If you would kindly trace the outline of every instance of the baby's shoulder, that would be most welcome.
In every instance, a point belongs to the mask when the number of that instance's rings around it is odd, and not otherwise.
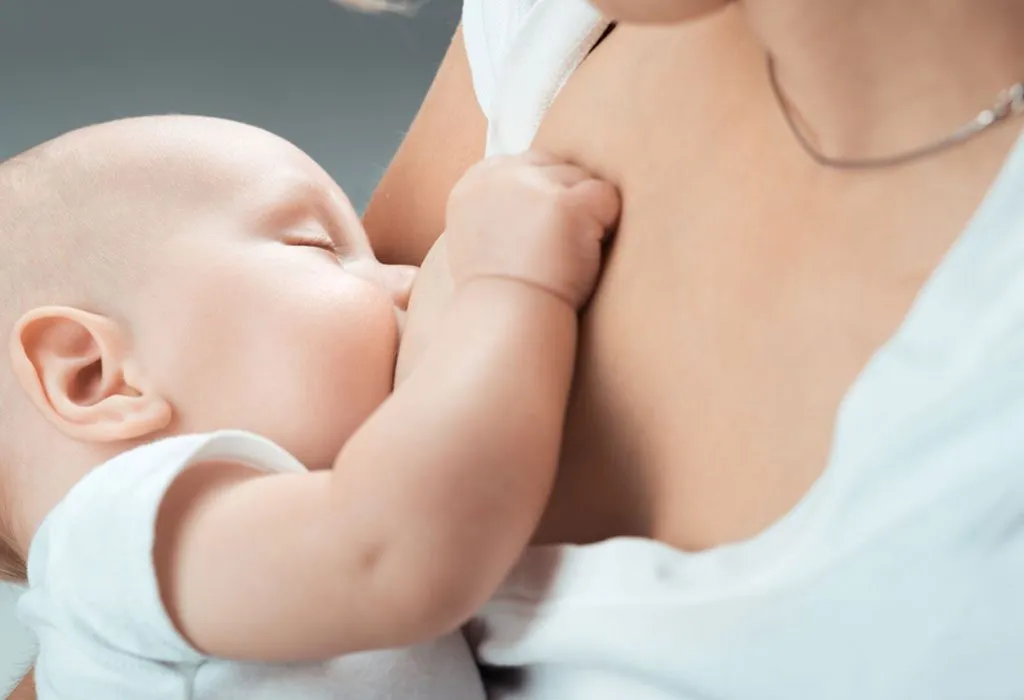
[[[161,505],[168,490],[182,472],[197,464],[222,461],[237,462],[266,473],[303,473],[306,468],[283,448],[260,436],[242,431],[229,430],[177,436],[155,441],[127,450],[93,469],[75,484],[44,520],[30,546],[28,560],[29,585],[43,577],[52,578],[46,572],[55,566],[61,570],[79,565],[88,567],[90,561],[106,561],[116,568],[116,561],[129,550],[149,559],[156,522]]]

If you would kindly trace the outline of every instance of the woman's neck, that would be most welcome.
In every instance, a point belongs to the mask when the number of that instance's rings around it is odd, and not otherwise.
[[[941,139],[993,103],[1000,90],[1024,79],[1024,4],[1018,0],[741,0],[742,8],[774,62],[781,88],[815,143],[829,157],[862,158],[889,155]]]

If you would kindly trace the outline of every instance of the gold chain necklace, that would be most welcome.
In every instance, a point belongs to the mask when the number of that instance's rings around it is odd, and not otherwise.
[[[942,139],[911,150],[888,156],[858,159],[834,158],[821,153],[806,137],[794,118],[792,109],[779,84],[774,62],[768,55],[767,66],[770,85],[774,96],[789,128],[798,143],[813,160],[824,166],[836,169],[867,169],[891,167],[926,157],[951,148],[964,142],[1009,118],[1024,114],[1024,82],[1015,83],[998,94],[993,106],[980,112],[975,118],[961,126]]]

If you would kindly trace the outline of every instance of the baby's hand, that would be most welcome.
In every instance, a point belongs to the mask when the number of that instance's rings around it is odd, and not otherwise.
[[[490,158],[472,167],[454,188],[448,202],[446,236],[449,266],[456,286],[474,278],[489,277],[509,278],[547,290],[577,309],[586,302],[596,283],[600,266],[603,241],[620,214],[620,200],[615,187],[580,168],[536,152],[519,156]]]

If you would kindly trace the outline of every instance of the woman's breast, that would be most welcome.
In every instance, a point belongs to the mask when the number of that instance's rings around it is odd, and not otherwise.
[[[686,29],[618,29],[579,68],[546,115],[533,145],[587,166],[618,184],[623,194],[624,213],[597,292],[583,315],[580,347],[558,481],[537,541],[587,543],[621,535],[652,536],[682,549],[702,549],[755,535],[792,508],[826,468],[837,407],[860,369],[897,326],[918,289],[969,212],[939,212],[947,222],[924,243],[895,235],[893,227],[911,220],[886,210],[884,181],[853,190],[815,167],[795,148],[766,86],[763,57],[732,14],[727,13]],[[436,304],[428,287],[445,287],[441,247],[428,258],[411,312],[425,317]],[[906,230],[928,230],[926,220]]]
[[[535,146],[586,164],[620,185],[624,199],[623,219],[598,291],[584,316],[575,387],[569,411],[560,477],[540,538],[547,541],[587,542],[618,535],[652,536],[691,550],[754,535],[793,505],[820,473],[826,461],[835,406],[865,352],[856,337],[827,364],[820,360],[820,304],[803,296],[808,284],[816,284],[812,250],[797,250],[801,242],[780,223],[791,219],[793,188],[808,175],[801,162],[778,152],[775,119],[765,119],[762,59],[745,42],[722,35],[731,28],[710,23],[681,40],[670,30],[620,30],[592,55],[560,95],[538,133]],[[731,61],[718,68],[687,59],[706,43],[732,40]],[[780,173],[768,181],[752,176],[750,164],[760,164]]]

